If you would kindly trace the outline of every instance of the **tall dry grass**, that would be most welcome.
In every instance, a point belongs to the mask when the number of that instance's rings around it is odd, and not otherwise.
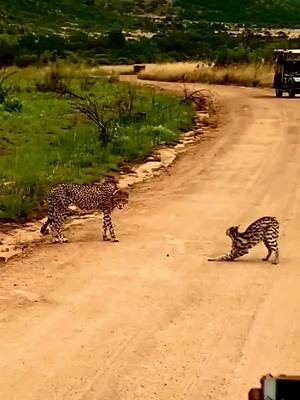
[[[18,71],[18,77],[26,79],[30,79],[34,78],[39,79],[43,79],[45,75],[54,69],[59,71],[63,76],[72,77],[77,77],[81,78],[87,76],[100,76],[111,75],[115,76],[135,73],[132,65],[113,65],[101,66],[103,65],[93,66],[85,64],[72,64],[61,62],[56,63],[50,63],[46,65],[40,66],[29,66],[21,69],[14,66],[6,68],[7,72],[14,71]]]
[[[239,65],[224,67],[217,67],[201,63],[194,63],[186,62],[184,63],[171,63],[147,65],[144,71],[142,71],[138,74],[139,79],[176,82],[178,81],[207,83],[212,84],[229,84],[247,86],[272,87],[273,71],[272,66],[268,64],[264,65],[260,64]]]
[[[159,80],[166,81],[180,81],[184,80],[184,76],[188,74],[189,75],[193,74],[196,69],[202,68],[206,68],[209,66],[202,62],[172,62],[168,63],[146,64],[145,66],[145,70],[141,71],[137,76],[141,79]]]

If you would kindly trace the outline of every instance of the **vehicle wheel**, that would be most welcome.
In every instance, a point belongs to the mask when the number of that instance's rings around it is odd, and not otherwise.
[[[296,97],[295,96],[295,91],[294,93],[293,89],[290,89],[288,93],[290,98]]]
[[[248,396],[248,400],[263,400],[263,393],[261,389],[255,388],[253,388],[249,391]]]
[[[279,89],[277,89],[275,90],[276,96],[277,97],[282,97],[283,93],[283,91]]]

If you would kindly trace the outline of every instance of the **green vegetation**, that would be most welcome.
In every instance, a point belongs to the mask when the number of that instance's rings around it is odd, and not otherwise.
[[[203,20],[215,22],[247,23],[254,24],[277,24],[283,26],[289,24],[300,24],[300,17],[299,0],[229,0],[225,2],[221,0],[168,0],[163,2],[155,0],[25,0],[0,0],[3,17],[14,22],[20,22],[41,28],[42,26],[56,28],[67,23],[77,24],[88,29],[93,29],[97,26],[98,30],[110,28],[137,27],[151,27],[151,20],[158,21],[160,16],[172,20]]]
[[[214,62],[216,67],[179,69],[172,67],[161,72],[145,70],[140,77],[157,79],[163,75],[170,80],[202,81],[206,82],[269,85],[270,73],[268,67],[261,67],[263,61],[270,60],[274,47],[291,48],[300,47],[300,37],[292,38],[279,31],[279,27],[300,25],[300,0],[229,0],[169,0],[164,2],[156,0],[0,0],[0,69],[19,67],[18,73],[8,76],[6,72],[0,73],[0,191],[0,218],[16,218],[26,216],[37,209],[49,185],[61,181],[89,182],[100,179],[106,171],[116,169],[123,162],[144,159],[155,145],[177,141],[180,130],[191,128],[193,114],[193,106],[179,103],[178,98],[138,89],[119,83],[116,77],[107,78],[87,76],[83,69],[99,65],[188,61]],[[61,64],[63,59],[64,69],[50,70],[48,65]],[[249,63],[253,65],[249,70],[243,66]]]
[[[54,69],[37,78],[21,72],[13,75],[3,82],[2,88],[7,91],[10,104],[9,110],[3,101],[0,112],[0,168],[1,172],[0,183],[0,218],[13,218],[24,217],[38,209],[48,187],[56,182],[86,182],[99,181],[108,170],[116,170],[121,163],[142,160],[152,151],[153,146],[166,143],[174,143],[178,140],[180,132],[191,128],[194,113],[193,106],[186,104],[180,104],[179,98],[147,90],[134,88],[125,83],[103,77],[93,78],[65,76],[58,70]],[[94,104],[100,121],[109,121],[109,138],[104,143],[99,135],[99,126],[87,119],[85,114],[80,111],[80,107],[90,103]],[[15,105],[22,104],[22,109]]]
[[[186,19],[194,20],[205,19],[211,21],[217,21],[241,23],[254,24],[263,25],[261,24],[271,25],[278,24],[282,26],[289,24],[299,24],[300,20],[300,4],[299,0],[249,0],[245,1],[229,0],[175,0],[175,6],[179,7],[181,13]]]
[[[39,65],[54,61],[59,58],[75,63],[87,62],[91,64],[123,64],[170,61],[211,60],[223,65],[230,62],[252,62],[262,59],[269,59],[274,47],[300,47],[300,38],[290,39],[277,29],[277,34],[269,33],[272,26],[285,26],[300,25],[300,0],[265,0],[233,1],[225,2],[221,0],[178,0],[162,2],[155,0],[110,0],[0,0],[1,11],[0,34],[0,66],[15,65],[22,67],[32,64]],[[257,30],[251,29],[251,23],[261,27]],[[231,26],[232,22],[240,25]]]

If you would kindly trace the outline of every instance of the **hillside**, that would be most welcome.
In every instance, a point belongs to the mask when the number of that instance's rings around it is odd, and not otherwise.
[[[157,0],[39,0],[0,0],[1,12],[1,27],[7,23],[12,26],[22,24],[24,29],[36,28],[35,29],[67,27],[78,26],[90,30],[102,31],[111,28],[147,28],[153,31],[160,22],[162,17],[170,23],[183,20],[189,20],[193,21],[202,20],[221,22],[278,25],[284,26],[292,24],[300,24],[300,0],[229,0],[225,1],[221,0],[171,0],[162,2]]]
[[[270,25],[273,24],[285,25],[290,24],[299,24],[300,20],[300,0],[229,0],[225,1],[221,0],[175,0],[175,5],[177,5],[185,17],[191,19],[203,18],[210,21],[230,22],[237,23],[264,24]]]
[[[43,64],[61,57],[73,63],[80,62],[93,64],[132,63],[190,60],[216,60],[220,63],[237,62],[255,62],[262,59],[269,59],[275,47],[300,47],[300,41],[297,35],[290,39],[279,28],[300,26],[300,0],[227,0],[171,0],[162,2],[157,0],[0,0],[0,67],[16,64],[21,67],[31,64]]]

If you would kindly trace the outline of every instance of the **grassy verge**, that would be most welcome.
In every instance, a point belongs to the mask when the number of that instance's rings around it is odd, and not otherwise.
[[[181,104],[177,97],[159,93],[150,90],[134,88],[125,83],[118,82],[116,78],[110,79],[102,76],[90,78],[80,73],[81,68],[76,68],[76,75],[73,70],[60,72],[64,82],[83,99],[88,95],[97,105],[100,117],[111,121],[109,142],[105,146],[99,138],[99,130],[97,126],[86,119],[74,106],[76,99],[69,100],[54,93],[49,88],[49,78],[46,70],[36,70],[32,68],[17,72],[5,81],[8,99],[0,105],[0,219],[15,219],[27,216],[37,212],[49,186],[58,182],[71,182],[86,183],[99,180],[110,170],[117,170],[121,163],[126,162],[141,161],[150,154],[154,146],[177,142],[180,132],[191,128],[194,112],[191,104]],[[16,100],[23,108],[14,107]]]
[[[169,63],[165,64],[147,65],[145,70],[139,74],[139,79],[165,81],[177,81],[196,82],[212,84],[229,84],[246,86],[271,87],[273,78],[273,69],[271,65],[240,65],[224,67],[219,67],[209,66],[202,63]]]
[[[89,76],[103,76],[112,75],[116,76],[120,75],[133,74],[133,65],[105,65],[93,66],[85,64],[73,64],[61,62],[59,65],[59,70],[61,75],[68,78],[83,78]],[[16,67],[10,67],[5,70],[9,72],[18,70],[18,73],[15,80],[25,80],[27,84],[30,80],[35,81],[38,79],[43,79],[48,72],[57,68],[58,63],[50,63],[47,65],[38,67],[33,65],[20,69]]]

